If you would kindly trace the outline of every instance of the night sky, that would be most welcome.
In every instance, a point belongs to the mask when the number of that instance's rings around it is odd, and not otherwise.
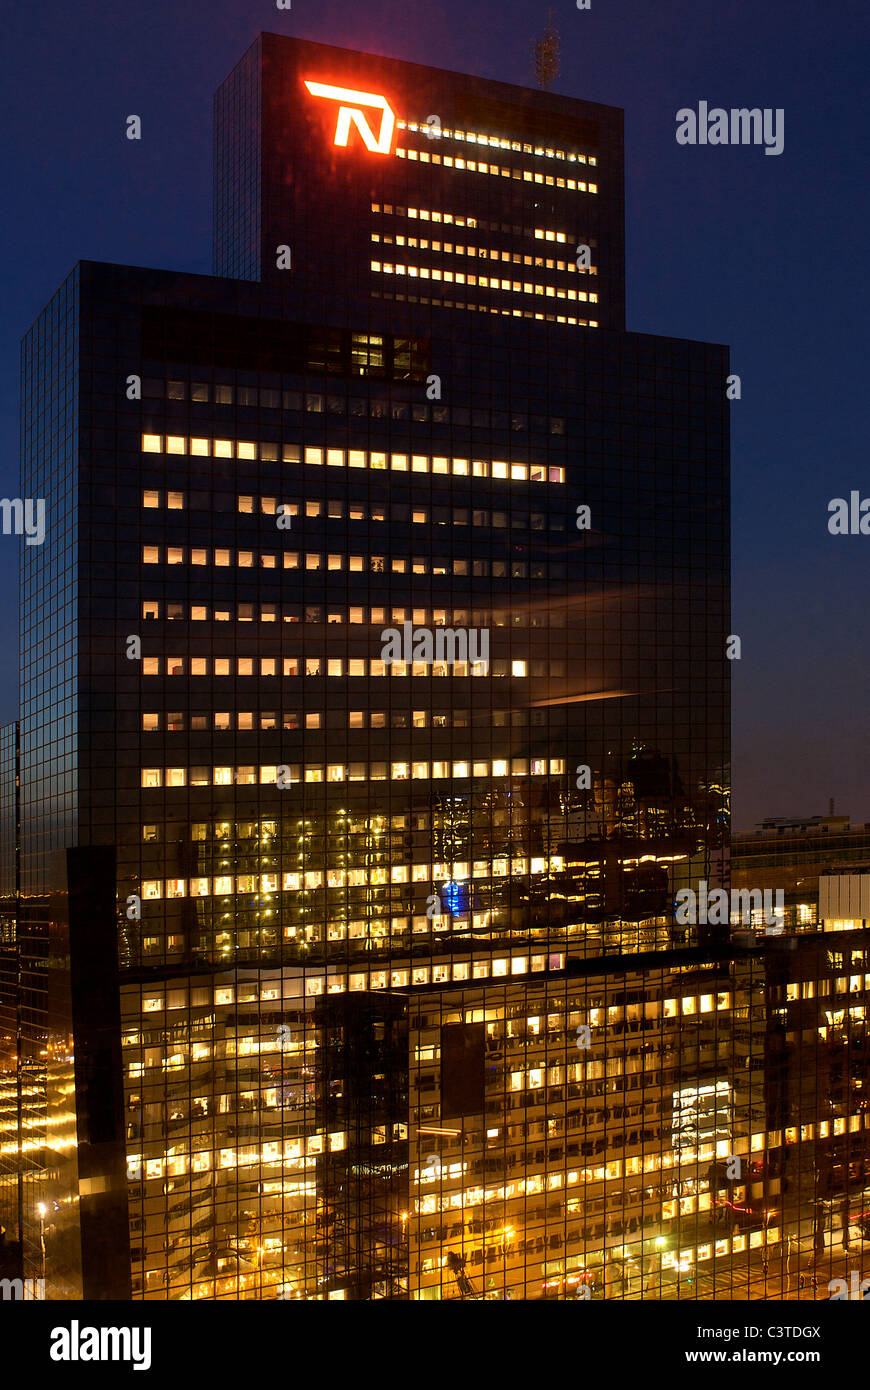
[[[870,536],[829,536],[827,501],[857,488],[869,497],[866,325],[870,315],[870,201],[868,116],[870,29],[866,0],[592,0],[591,11],[557,0],[550,8],[562,41],[562,68],[553,90],[626,109],[627,328],[729,344],[744,398],[732,405],[734,632],[742,637],[743,659],[734,665],[734,827],[747,828],[763,816],[827,812],[828,797],[856,820],[870,820],[867,717]],[[38,5],[5,5],[2,28],[0,178],[5,279],[0,352],[0,449],[3,496],[17,496],[19,339],[77,260],[81,258],[211,273],[212,91],[262,29],[533,86],[531,41],[546,25],[548,7],[517,0],[365,0],[294,0],[290,12],[253,0],[151,0],[147,5],[43,0]],[[677,109],[712,106],[785,108],[785,148],[780,156],[765,156],[762,146],[679,146],[675,139]],[[0,723],[17,713],[16,538],[0,536],[0,642],[9,656],[0,673]],[[125,139],[125,118],[134,112],[143,118],[142,142]]]

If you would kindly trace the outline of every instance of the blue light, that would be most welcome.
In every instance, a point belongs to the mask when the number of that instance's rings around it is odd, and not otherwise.
[[[464,915],[468,910],[468,887],[466,883],[447,881],[442,886],[441,895],[444,908],[452,915]]]

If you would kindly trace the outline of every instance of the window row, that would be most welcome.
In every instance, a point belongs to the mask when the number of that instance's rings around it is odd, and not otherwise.
[[[484,276],[423,266],[381,262],[372,259],[370,266],[372,271],[387,274],[406,275],[411,278],[439,281],[546,297],[598,303],[598,294],[516,280]]]
[[[142,545],[142,564],[192,565],[197,566],[278,569],[291,570],[321,571],[382,574],[386,573],[443,576],[458,576],[548,579],[565,578],[565,563],[557,563],[493,560],[475,560],[459,559],[434,561],[427,557],[399,557],[348,555],[342,552],[331,553],[286,551],[281,553],[219,548]]]
[[[439,209],[409,207],[387,204],[371,203],[371,211],[377,214],[450,225],[517,237],[524,236],[530,239],[548,241],[559,244],[570,244],[566,233],[544,228],[530,228],[519,225],[490,221],[484,218],[449,212]]]
[[[305,991],[306,995],[321,994],[327,987],[329,992],[360,991],[413,984],[444,983],[452,979],[462,981],[536,972],[557,971],[564,967],[564,955],[557,953],[510,956],[493,958],[489,955],[478,959],[415,965],[409,969],[365,971],[353,970],[345,974],[320,975],[306,970]],[[191,992],[190,1007],[199,1007],[213,1004],[219,1007],[254,1001],[246,997],[246,989],[222,983],[213,987],[196,987]],[[238,1040],[239,1055],[288,1050],[274,1027],[265,1034],[241,1035]],[[142,1014],[155,1013],[188,1007],[184,990],[143,994]],[[280,999],[279,987],[270,983],[261,987],[260,998],[268,1001]],[[205,1039],[200,1045],[206,1058],[215,1055],[212,1044]],[[129,1046],[138,1045],[138,1036],[127,1033],[123,1041]],[[345,924],[358,930],[353,935],[364,935],[365,922]],[[392,919],[397,932],[409,919]]]
[[[397,120],[397,128],[425,135],[429,139],[439,139],[450,140],[527,154],[539,157],[597,166],[598,161],[596,156],[577,151],[571,151],[556,147],[533,145],[529,143],[457,128],[440,127],[435,131],[427,124]]]
[[[519,317],[562,324],[595,328],[599,327],[599,321],[560,314],[547,313],[530,309],[506,308],[469,301],[462,301],[436,297],[409,295],[388,291],[372,290],[372,297],[412,304],[432,305],[441,308],[456,308],[460,310],[484,312],[497,315]],[[403,273],[399,267],[399,274]]]
[[[443,627],[452,624],[462,626],[562,629],[565,625],[565,610],[537,612],[458,608],[447,608],[325,605],[319,604],[289,604],[240,602],[236,604],[211,605],[180,601],[142,600],[142,618],[149,619],[208,621],[210,617],[217,621],[274,622],[295,623],[339,625],[382,625],[388,622],[401,623],[409,619],[417,625]]]
[[[385,452],[359,449],[329,448],[237,440],[143,433],[141,449],[143,453],[172,455],[278,461],[279,447],[282,461],[308,465],[468,477],[486,477],[500,480],[565,483],[565,469],[560,467],[513,462]]]
[[[462,779],[472,778],[543,777],[565,775],[565,760],[561,758],[534,757],[530,759],[521,757],[489,760],[433,760],[353,762],[349,764],[305,765],[298,764],[196,767],[141,768],[141,787],[145,789],[178,788],[189,786],[274,785],[286,786],[301,783],[342,783],[348,781]]]
[[[594,266],[580,267],[573,261],[567,261],[475,245],[464,245],[412,236],[371,233],[371,242],[431,251],[438,253],[466,256],[476,260],[489,260],[544,269],[552,269],[564,272],[597,275],[599,269]],[[590,299],[597,302],[597,296],[590,294]]]
[[[144,880],[140,888],[143,901],[240,893],[271,893],[276,892],[415,884],[452,884],[471,878],[476,880],[544,874],[560,870],[561,859],[554,859],[500,856],[493,859],[470,862],[418,863],[385,867],[332,868],[300,871]]]
[[[387,504],[348,502],[342,499],[321,500],[317,499],[281,501],[275,496],[238,495],[237,511],[244,515],[280,516],[292,519],[281,529],[290,529],[293,517],[337,519],[383,522],[390,520],[403,523],[484,527],[561,532],[565,531],[565,517],[513,507],[508,511],[479,508],[436,506],[432,507],[402,503]],[[213,510],[210,493],[154,489],[142,489],[142,509],[193,510]]]
[[[283,730],[318,729],[323,728],[323,712],[277,711],[233,711],[198,712],[172,711],[142,712],[142,731],[154,732],[204,731],[212,729],[219,731]],[[449,711],[411,710],[351,710],[346,713],[347,727],[351,729],[425,729],[470,728],[470,709],[453,708]],[[496,727],[542,725],[546,723],[546,712],[542,710],[487,710],[483,712],[486,723]],[[480,712],[475,710],[475,724],[482,723]],[[336,711],[337,715],[345,716],[343,711]]]
[[[272,1166],[280,1164],[282,1174],[314,1164],[314,1158],[305,1160],[289,1156],[294,1148],[298,1151],[299,1141],[283,1144],[276,1142],[265,1143],[261,1151],[252,1145],[242,1149],[226,1148],[189,1152],[175,1150],[159,1158],[145,1158],[140,1154],[129,1154],[127,1158],[126,1180],[133,1182],[181,1177],[215,1170],[224,1172],[238,1168],[257,1167],[262,1163]],[[173,1050],[159,1061],[151,1061],[150,1066],[159,1066],[163,1072],[181,1071],[188,1065],[184,1052]],[[127,1069],[128,1079],[140,1078],[146,1068],[146,1063],[129,1063]],[[308,1142],[310,1153],[322,1152],[322,1136],[313,1136]],[[344,1135],[330,1136],[330,1149],[339,1150],[344,1147]],[[265,1258],[270,1252],[265,1241],[263,1251],[257,1258]],[[213,1289],[215,1283],[202,1281],[207,1289]],[[321,1148],[314,1149],[315,1139],[320,1139]],[[219,1272],[224,1266],[216,1261],[216,1267]],[[262,1291],[262,1276],[256,1286]],[[243,1274],[240,1288],[246,1288]],[[145,1260],[144,1247],[139,1247],[143,1252],[141,1258]],[[211,1227],[211,1217],[206,1220]]]
[[[556,665],[560,667],[558,674],[564,675],[564,663],[504,659],[472,662],[455,661],[409,662],[395,660],[390,662],[375,658],[265,657],[195,657],[173,655],[164,657],[141,657],[142,674],[146,676],[234,676],[272,676],[387,677],[429,677],[503,677],[524,678],[530,673],[540,677],[556,673]]]
[[[189,397],[192,402],[253,408],[299,412],[365,419],[408,421],[520,432],[531,430],[537,433],[564,434],[564,419],[514,410],[510,412],[477,408],[456,407],[423,401],[377,396],[361,397],[250,386],[152,378],[142,378],[142,394],[144,398],[167,398],[173,400],[185,400]],[[277,453],[261,453],[260,458],[276,459]]]
[[[492,176],[499,176],[517,181],[561,188],[592,194],[598,194],[598,183],[573,178],[541,173],[520,167],[504,166],[483,161],[444,155],[426,150],[397,146],[395,152],[397,157],[424,163],[430,163],[457,170]]]

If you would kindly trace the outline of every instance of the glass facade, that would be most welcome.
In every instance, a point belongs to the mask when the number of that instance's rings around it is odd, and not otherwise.
[[[136,1299],[775,1298],[821,1208],[853,1183],[864,1124],[844,1047],[860,1047],[855,1001],[798,1021],[795,1005],[829,967],[807,937],[736,942],[728,925],[683,923],[673,908],[679,890],[727,881],[729,593],[727,351],[719,346],[623,332],[622,113],[602,106],[264,35],[217,95],[215,278],[82,262],[26,340],[24,384],[27,495],[49,498],[47,543],[26,550],[22,601],[21,882],[43,973],[32,1035],[51,1058],[84,1166],[71,1174],[44,1139],[43,1190],[74,1195],[47,1233],[30,1201],[31,1267],[44,1256],[53,1296],[115,1284]],[[814,1086],[822,1054],[840,1079],[840,1113],[828,1116]],[[80,991],[115,1003],[95,1042]],[[103,1108],[87,1099],[80,1080],[98,1065],[107,1081]]]
[[[261,197],[259,149],[259,135],[261,116],[259,38],[215,95],[214,108],[215,158],[214,165],[214,268],[216,273],[238,279],[259,280],[261,271],[258,233]]]

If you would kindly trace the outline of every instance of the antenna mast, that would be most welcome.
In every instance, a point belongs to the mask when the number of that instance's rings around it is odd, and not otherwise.
[[[533,43],[535,75],[539,87],[546,92],[551,86],[560,71],[560,38],[558,32],[552,27],[551,12],[548,8],[547,27],[542,36]]]

